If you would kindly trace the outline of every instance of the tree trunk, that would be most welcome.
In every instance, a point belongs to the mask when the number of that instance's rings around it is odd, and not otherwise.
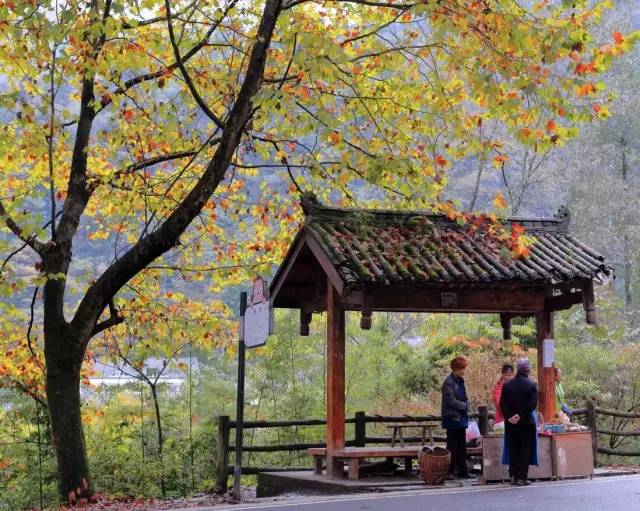
[[[485,164],[485,159],[483,156],[480,160],[473,193],[469,205],[468,210],[473,213],[478,198],[480,186]]]
[[[163,498],[166,498],[166,490],[164,477],[163,454],[163,445],[164,441],[159,403],[157,393],[157,389],[155,383],[150,385],[155,410],[157,430],[158,440],[158,459],[160,467],[160,485]]]
[[[628,222],[622,220],[623,230],[623,242],[624,286],[625,304],[627,307],[631,306],[633,301],[632,292],[632,281],[633,277],[632,272],[631,251],[631,247]],[[625,197],[628,196],[628,170],[629,172],[627,153],[627,143],[624,138],[620,140],[621,150],[621,175],[624,185],[624,191]]]
[[[70,503],[90,498],[92,489],[81,416],[80,379],[80,371],[82,359],[80,344],[63,331],[49,332],[45,329],[45,355],[47,367],[46,390],[52,438],[57,457],[58,487],[61,498]],[[79,349],[73,350],[74,345]]]

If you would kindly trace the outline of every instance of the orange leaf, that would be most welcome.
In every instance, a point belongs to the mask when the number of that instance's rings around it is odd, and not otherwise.
[[[123,116],[124,118],[127,122],[131,122],[133,120],[134,114],[132,110],[130,109],[128,109],[123,112]]]
[[[575,69],[575,73],[580,75],[583,74],[590,73],[594,73],[596,70],[595,66],[593,62],[588,62],[590,63],[581,63],[577,64]]]
[[[517,237],[521,235],[525,232],[525,230],[523,226],[517,223],[513,223],[512,226],[512,236]]]
[[[547,131],[552,132],[556,130],[556,124],[554,120],[550,119],[549,119],[546,126]]]
[[[333,145],[336,145],[340,143],[341,142],[341,138],[340,134],[336,131],[333,131],[330,135],[330,140]]]
[[[299,88],[300,97],[305,100],[309,100],[311,96],[310,90],[308,87],[304,86],[303,86]]]
[[[498,155],[494,157],[493,160],[496,163],[504,163],[508,161],[509,159],[509,157],[505,155]]]
[[[527,138],[532,134],[531,129],[525,127],[520,130],[519,133],[522,138]]]
[[[579,88],[577,92],[578,96],[585,96],[594,93],[596,89],[593,83],[588,83]]]
[[[515,258],[521,259],[529,256],[530,255],[530,251],[528,247],[525,247],[520,245],[516,245],[513,250],[513,254]]]
[[[448,163],[447,159],[446,159],[440,155],[436,155],[435,161],[436,163],[436,165],[441,166],[443,167],[447,165]]]
[[[624,41],[625,40],[623,35],[618,31],[617,31],[613,33],[613,38],[617,45],[618,44],[619,45],[623,43]]]

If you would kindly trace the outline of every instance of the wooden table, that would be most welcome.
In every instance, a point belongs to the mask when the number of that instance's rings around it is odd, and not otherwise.
[[[434,445],[433,430],[437,428],[437,426],[433,424],[411,423],[396,423],[387,425],[387,429],[392,430],[392,438],[391,447],[395,446],[396,438],[400,441],[400,446],[404,447],[405,443],[403,433],[403,429],[421,429],[421,445],[425,445],[428,430],[430,445]]]

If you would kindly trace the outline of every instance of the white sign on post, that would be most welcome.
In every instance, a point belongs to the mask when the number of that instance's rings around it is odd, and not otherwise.
[[[246,347],[251,348],[261,346],[265,344],[268,336],[273,332],[272,311],[268,297],[267,282],[260,277],[258,277],[254,280],[252,293],[250,301],[245,311],[244,320],[242,327],[242,337]]]
[[[548,368],[553,367],[555,355],[555,339],[543,339],[543,367]]]

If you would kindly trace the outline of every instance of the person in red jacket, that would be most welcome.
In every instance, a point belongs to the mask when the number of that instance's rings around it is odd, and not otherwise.
[[[493,401],[495,409],[495,423],[505,422],[504,416],[500,407],[500,400],[504,384],[513,379],[514,377],[514,369],[513,365],[509,364],[505,364],[502,368],[502,372],[501,377],[495,385],[493,391]]]

